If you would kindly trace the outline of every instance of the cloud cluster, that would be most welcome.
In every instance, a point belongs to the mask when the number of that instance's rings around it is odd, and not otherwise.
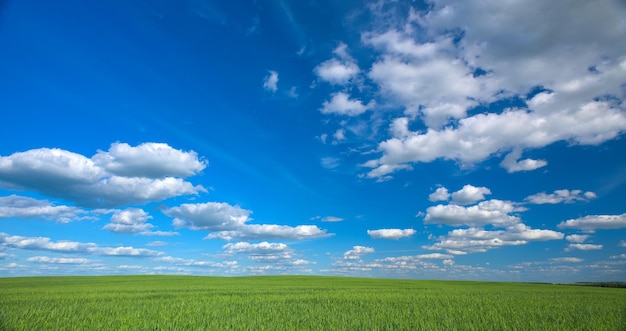
[[[497,155],[506,154],[500,165],[509,172],[528,171],[547,166],[548,161],[522,158],[524,150],[541,148],[560,141],[584,145],[597,145],[621,135],[626,131],[626,115],[623,105],[626,70],[626,47],[623,42],[626,10],[623,6],[609,6],[610,2],[577,6],[547,4],[538,0],[528,3],[503,6],[496,1],[457,3],[444,0],[437,0],[425,11],[413,10],[394,27],[390,25],[362,34],[362,44],[377,51],[380,55],[369,70],[368,75],[387,103],[404,108],[403,116],[395,119],[389,126],[392,137],[379,142],[377,151],[383,155],[366,163],[371,169],[366,175],[371,178],[384,178],[410,164],[441,159],[452,160],[462,164],[474,164]],[[517,107],[494,111],[484,106],[479,113],[472,113],[474,109],[499,101],[518,99]],[[420,129],[410,131],[409,126]]]
[[[284,243],[276,243],[262,242],[258,243],[240,242],[235,243],[229,243],[223,246],[222,249],[228,255],[245,254],[249,260],[259,263],[264,263],[272,265],[291,266],[303,266],[313,263],[303,259],[299,259],[294,256],[294,250]]]
[[[267,224],[250,224],[252,211],[225,203],[211,202],[187,204],[169,208],[163,211],[167,215],[174,218],[173,225],[179,228],[186,228],[212,232],[204,239],[239,240],[296,240],[326,237],[332,235],[314,225],[299,225],[294,227],[285,225]]]
[[[109,256],[146,257],[163,255],[163,252],[141,248],[136,248],[128,246],[110,247],[102,247],[94,243],[89,243],[70,241],[53,241],[47,237],[36,237],[14,236],[0,232],[0,247],[6,248],[21,249],[39,251],[47,251],[61,253],[71,253]]]
[[[533,241],[559,240],[564,238],[564,234],[556,231],[544,229],[534,229],[522,223],[521,217],[511,213],[523,211],[512,202],[494,199],[477,202],[484,199],[484,194],[491,194],[490,190],[485,187],[475,187],[471,185],[465,185],[462,189],[450,195],[445,187],[441,187],[429,196],[431,201],[447,200],[452,195],[452,204],[441,204],[427,208],[423,223],[428,224],[446,225],[456,227],[465,227],[450,231],[444,236],[437,237],[438,242],[422,247],[429,250],[444,250],[451,254],[463,254],[479,252],[485,252],[492,249],[507,246],[523,245]],[[455,204],[455,194],[457,203],[465,204],[472,203],[477,204],[466,206]],[[496,228],[488,231],[486,227]]]
[[[130,204],[138,204],[162,200],[183,195],[197,194],[206,190],[201,186],[194,186],[182,178],[199,173],[206,167],[206,161],[199,160],[196,153],[177,150],[166,144],[158,143],[144,143],[134,147],[124,143],[113,143],[108,152],[100,151],[91,158],[65,150],[54,148],[43,148],[20,152],[7,156],[0,156],[0,186],[9,189],[30,190],[52,197],[65,199],[81,206],[106,208]]]

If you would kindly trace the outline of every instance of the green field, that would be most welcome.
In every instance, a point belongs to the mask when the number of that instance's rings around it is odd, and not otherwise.
[[[235,277],[153,276],[105,276],[101,277],[37,277],[0,279],[0,330],[375,330],[626,330],[626,289],[565,285],[449,281],[434,281],[300,276]]]

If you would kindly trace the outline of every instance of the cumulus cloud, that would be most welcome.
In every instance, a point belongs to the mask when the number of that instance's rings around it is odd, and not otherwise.
[[[580,218],[567,220],[558,224],[558,227],[564,229],[574,229],[586,231],[593,232],[598,229],[613,229],[626,228],[626,213],[619,215],[593,215],[585,216]]]
[[[449,199],[450,195],[447,188],[443,187],[438,187],[435,192],[431,193],[429,196],[429,201],[433,202],[440,201],[446,201]]]
[[[39,200],[28,197],[13,195],[4,197],[0,197],[0,218],[8,218],[12,217],[23,218],[40,218],[48,220],[53,220],[62,223],[85,219],[90,219],[91,217],[84,215],[88,212],[79,208],[60,205],[54,205],[46,200]]]
[[[557,262],[576,263],[578,263],[584,261],[584,260],[580,258],[570,257],[563,257],[559,258],[551,258],[550,261]]]
[[[250,224],[252,211],[225,203],[207,202],[208,203],[184,204],[164,210],[165,214],[174,218],[173,225],[179,228],[185,227],[194,230],[211,231],[204,239],[239,240],[279,239],[296,240],[326,237],[331,235],[313,225],[299,225],[294,227],[285,225],[267,224]]]
[[[6,233],[0,233],[0,246],[4,247],[40,251],[47,251],[63,253],[77,253],[107,256],[122,256],[141,257],[158,256],[164,254],[158,251],[141,248],[128,247],[102,247],[94,243],[89,243],[69,241],[53,241],[47,237],[35,237],[13,236]]]
[[[360,260],[363,255],[372,253],[375,251],[374,248],[370,247],[362,246],[353,246],[353,248],[352,249],[347,251],[343,254],[343,258],[347,260]]]
[[[455,229],[442,236],[432,237],[438,241],[431,245],[424,245],[423,249],[434,250],[444,250],[451,254],[457,255],[480,252],[485,252],[489,250],[506,246],[524,245],[530,242],[563,239],[565,234],[556,231],[544,229],[534,229],[522,223],[521,217],[510,214],[517,211],[521,211],[513,202],[493,199],[491,200],[483,201],[471,206],[465,206],[454,204],[445,205],[441,204],[427,208],[426,215],[424,219],[424,224],[434,224],[468,228]],[[486,187],[478,188],[467,184],[464,188],[452,194],[454,203],[456,193],[457,202],[474,202],[483,198],[485,194],[491,193]],[[587,239],[574,236],[569,239],[574,240]],[[497,230],[486,230],[484,227],[501,228]]]
[[[578,249],[579,250],[599,250],[603,248],[603,245],[591,244],[582,244],[578,243],[576,244],[569,244],[568,248],[566,250]]]
[[[588,191],[583,193],[583,190],[573,190],[563,189],[561,190],[556,190],[552,193],[541,192],[527,197],[525,200],[533,204],[549,204],[568,203],[572,203],[576,201],[586,201],[595,198],[596,194],[593,192]]]
[[[574,235],[569,235],[565,237],[566,240],[573,243],[581,243],[585,241],[590,236],[588,235],[582,235],[572,234]]]
[[[89,259],[83,258],[74,258],[60,257],[56,258],[44,256],[36,256],[25,259],[29,262],[40,263],[63,264],[84,264],[93,262],[94,261]]]
[[[129,177],[161,178],[166,177],[188,177],[197,174],[207,166],[207,161],[199,159],[197,153],[193,151],[187,152],[175,149],[164,143],[143,143],[134,147],[126,143],[118,143],[112,144],[107,152],[99,151],[92,159],[96,165],[116,176]]]
[[[519,217],[508,214],[515,210],[515,206],[510,202],[494,199],[491,200],[483,201],[475,205],[467,207],[452,204],[448,205],[438,205],[427,208],[426,215],[424,219],[424,223],[429,224],[443,224],[453,226],[482,226],[491,224],[497,226],[506,226],[514,224],[520,221]]]
[[[411,10],[407,17],[394,27],[363,33],[363,45],[372,47],[380,53],[368,73],[387,103],[404,107],[404,116],[390,126],[393,137],[380,142],[377,151],[383,155],[373,161],[369,177],[375,177],[380,167],[397,170],[396,166],[439,159],[452,160],[465,165],[474,164],[495,156],[506,155],[500,165],[509,172],[536,170],[547,165],[548,161],[521,157],[524,151],[537,149],[562,141],[575,145],[597,145],[622,135],[626,130],[626,113],[623,107],[623,87],[626,82],[626,46],[621,42],[626,36],[623,29],[626,12],[623,6],[612,6],[610,2],[577,6],[547,4],[541,1],[503,6],[496,1],[457,3],[443,0],[435,2],[425,11]],[[472,114],[468,111],[479,105],[488,105],[517,96],[526,102],[526,106]],[[416,128],[426,127],[415,131],[408,129],[413,123]]]
[[[335,57],[326,61],[315,67],[314,72],[320,79],[335,85],[343,85],[348,83],[352,80],[359,74],[360,70],[353,58],[347,53],[347,45],[341,42],[334,51]]]
[[[202,170],[207,163],[198,160],[195,152],[184,152],[173,149],[165,144],[147,143],[134,147],[125,144],[115,143],[108,152],[100,152],[91,158],[65,150],[44,148],[30,150],[25,152],[18,152],[8,156],[0,156],[0,186],[12,189],[32,190],[48,196],[66,199],[80,205],[90,207],[113,207],[127,204],[157,201],[176,196],[195,194],[206,190],[201,186],[195,186],[179,177],[174,176],[192,175]]]
[[[306,260],[296,258],[294,255],[294,250],[287,245],[282,243],[276,243],[262,242],[254,244],[247,242],[238,242],[236,243],[229,243],[223,246],[222,248],[226,254],[232,255],[237,254],[246,254],[248,259],[259,263],[263,263],[272,265],[293,266],[301,266],[313,263]]]
[[[445,236],[440,237],[438,242],[432,245],[423,246],[424,249],[433,250],[445,250],[449,253],[454,255],[481,252],[485,252],[492,249],[500,248],[506,246],[514,246],[527,244],[534,241],[542,241],[563,239],[565,234],[551,230],[533,229],[520,223],[509,227],[504,230],[499,230],[491,231],[476,227],[452,230]]]
[[[343,92],[332,93],[330,101],[324,101],[321,110],[320,108],[321,113],[326,114],[333,114],[349,116],[357,116],[362,114],[373,107],[374,103],[375,102],[371,101],[367,104],[363,104],[361,100],[357,99],[350,99],[349,95]]]
[[[460,120],[457,127],[447,127],[440,130],[429,129],[424,132],[410,132],[407,127],[408,136],[401,138],[395,137],[382,142],[378,146],[378,151],[384,155],[370,164],[374,170],[383,166],[395,166],[415,162],[431,162],[437,159],[455,160],[467,164],[471,164],[482,161],[497,153],[522,147],[527,148],[539,148],[558,141],[564,140],[583,145],[595,145],[616,137],[626,130],[626,114],[610,107],[606,102],[591,101],[580,108],[567,112],[544,114],[538,114],[522,109],[510,109],[498,114],[493,113],[479,114]]]
[[[153,218],[142,209],[136,208],[129,208],[124,210],[115,210],[111,218],[111,222],[105,225],[103,229],[116,233],[139,234],[149,236],[149,235],[158,236],[169,236],[178,235],[178,232],[158,231],[152,231],[154,225],[146,222]]]
[[[278,76],[278,72],[274,71],[271,70],[267,72],[269,73],[265,78],[263,83],[263,87],[267,90],[272,92],[276,92],[278,88],[277,85],[279,79]]]
[[[491,192],[488,188],[484,187],[477,187],[470,185],[466,185],[458,191],[454,192],[451,196],[454,203],[462,205],[470,204],[485,199],[484,194],[491,194]]]
[[[376,230],[366,230],[369,236],[375,239],[386,239],[397,240],[404,237],[409,237],[415,234],[416,231],[413,229],[378,229]]]

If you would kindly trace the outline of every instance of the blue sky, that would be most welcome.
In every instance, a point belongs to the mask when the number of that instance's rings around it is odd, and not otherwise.
[[[305,274],[430,279],[467,279],[517,281],[609,281],[626,279],[626,106],[626,8],[620,1],[556,2],[535,1],[515,2],[490,1],[456,3],[449,1],[210,1],[58,1],[53,3],[8,0],[0,7],[0,110],[0,276],[123,274],[177,274],[214,275]]]

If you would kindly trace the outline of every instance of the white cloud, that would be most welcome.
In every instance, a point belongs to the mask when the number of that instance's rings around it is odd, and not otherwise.
[[[78,253],[108,256],[132,256],[136,257],[157,256],[162,255],[162,252],[148,249],[129,247],[101,247],[94,243],[88,243],[69,241],[53,241],[49,238],[45,237],[35,237],[13,236],[0,232],[0,246],[11,248],[41,251],[48,251],[64,253]]]
[[[416,231],[413,229],[380,229],[376,230],[367,230],[367,234],[371,237],[375,239],[386,239],[397,240],[404,237],[409,237],[415,234]]]
[[[276,92],[278,88],[277,89],[277,84],[279,79],[278,77],[278,73],[275,71],[270,70],[268,76],[266,76],[263,83],[263,87],[267,90],[272,92]]]
[[[431,193],[429,196],[429,201],[433,202],[440,201],[446,201],[449,199],[450,195],[447,189],[448,188],[442,187],[438,187],[435,192]]]
[[[508,173],[512,173],[522,171],[531,171],[546,166],[548,163],[544,160],[526,159],[520,160],[521,155],[522,153],[521,149],[515,149],[506,156],[500,164],[501,167],[507,170]]]
[[[477,187],[470,185],[465,185],[461,190],[454,192],[451,196],[454,203],[463,205],[468,204],[474,203],[481,200],[485,199],[484,194],[491,194],[491,192],[488,188],[484,187]]]
[[[589,244],[582,244],[578,243],[576,244],[569,244],[568,248],[566,250],[578,249],[579,250],[599,250],[603,248],[603,245]]]
[[[44,256],[36,256],[25,259],[29,262],[39,263],[62,264],[85,264],[95,262],[89,259],[83,258],[76,258],[60,257],[56,258]]]
[[[343,258],[347,260],[360,260],[363,255],[372,253],[375,251],[374,248],[370,247],[362,246],[353,246],[353,248],[352,249],[347,251],[343,254]]]
[[[368,73],[390,105],[399,105],[405,108],[403,120],[392,124],[393,137],[379,143],[378,150],[382,155],[374,166],[392,169],[399,165],[443,159],[457,161],[463,165],[481,162],[491,157],[508,153],[500,165],[510,172],[528,171],[547,166],[547,161],[521,157],[523,151],[541,148],[562,140],[574,145],[597,145],[621,135],[626,131],[626,116],[623,105],[626,66],[622,66],[626,52],[624,25],[625,7],[613,6],[610,1],[601,4],[589,3],[579,6],[548,4],[539,0],[504,6],[496,0],[462,3],[438,0],[426,11],[411,10],[407,20],[396,18],[397,27],[363,34],[362,42],[377,49],[380,55]],[[486,105],[514,97],[525,99],[527,107],[492,111],[488,109],[468,117],[468,110],[478,105]],[[419,120],[428,128],[416,131],[408,130],[409,125]],[[542,87],[546,91],[531,95],[536,87]]]
[[[622,242],[621,240],[618,246],[621,247],[626,247],[626,241],[622,240]]]
[[[563,257],[561,258],[551,258],[550,261],[557,262],[578,263],[584,261],[584,260],[580,258],[570,257]]]
[[[424,223],[429,224],[443,224],[453,226],[460,226],[464,225],[471,226],[482,226],[490,224],[496,226],[507,226],[520,222],[519,217],[508,215],[516,209],[513,204],[509,202],[500,200],[492,199],[493,200],[483,201],[475,205],[467,207],[456,205],[438,205],[427,208],[426,215],[424,219]]]
[[[136,208],[129,208],[124,210],[114,210],[111,218],[111,222],[105,225],[103,229],[116,233],[138,234],[146,236],[173,236],[180,234],[176,232],[164,231],[153,231],[154,225],[146,222],[153,218],[143,210]]]
[[[237,239],[240,240],[301,240],[327,237],[332,235],[314,225],[303,225],[293,226],[270,224],[247,224],[236,229],[238,230],[229,230],[214,232],[208,235],[203,239],[219,239],[228,241]]]
[[[365,106],[360,99],[350,99],[349,95],[343,92],[339,92],[331,94],[331,101],[324,101],[321,109],[319,110],[324,114],[333,114],[349,116],[357,116],[362,114],[373,107],[374,103],[375,102],[371,101]]]
[[[618,255],[612,256],[609,258],[614,259],[626,259],[626,254],[622,254]]]
[[[335,85],[343,85],[348,83],[352,80],[359,74],[360,70],[354,59],[351,58],[347,52],[347,45],[341,42],[334,51],[336,57],[326,61],[315,67],[314,72],[321,79]]]
[[[377,150],[384,155],[375,162],[378,166],[394,166],[415,162],[431,162],[437,159],[448,159],[470,164],[482,161],[499,152],[524,148],[540,148],[555,142],[564,140],[583,145],[595,145],[616,137],[626,130],[626,117],[624,113],[610,107],[608,103],[600,101],[592,101],[574,110],[539,114],[522,109],[510,109],[498,114],[493,113],[479,114],[460,120],[457,127],[446,127],[440,130],[429,129],[425,132],[410,132],[407,127],[408,136],[402,138],[394,137],[380,143]]]
[[[9,156],[0,157],[0,186],[11,188],[32,190],[49,196],[63,198],[80,205],[92,207],[113,207],[127,204],[157,201],[176,196],[195,194],[206,190],[201,186],[194,186],[180,178],[171,177],[153,178],[158,175],[185,175],[194,174],[204,168],[205,163],[198,160],[195,152],[183,152],[175,150],[164,144],[147,143],[134,147],[118,143],[113,144],[109,152],[100,152],[91,159],[65,150],[44,148],[15,153]],[[111,170],[118,174],[133,175],[129,177],[117,175],[108,171]],[[134,177],[134,175],[143,175],[145,177]]]
[[[199,159],[197,153],[193,151],[187,152],[175,149],[164,143],[143,143],[135,147],[131,146],[126,143],[121,143],[113,143],[107,152],[99,151],[92,159],[95,165],[99,166],[113,175],[125,177],[137,177],[154,178],[152,179],[167,177],[187,177],[195,175],[204,169],[207,165],[207,161]]]
[[[521,223],[506,228],[505,230],[490,231],[475,227],[464,229],[458,229],[450,231],[447,236],[440,237],[438,242],[429,246],[423,246],[424,249],[433,250],[445,250],[449,253],[455,255],[480,252],[485,252],[492,249],[500,248],[506,246],[514,246],[527,244],[533,241],[542,241],[563,239],[564,234],[551,230],[533,229]]]
[[[151,231],[149,230],[155,226],[145,222],[153,217],[151,216],[141,209],[133,208],[122,210],[116,210],[111,218],[111,222],[102,228],[117,233],[137,233]]]
[[[279,252],[292,251],[286,244],[282,243],[275,243],[261,242],[256,244],[252,244],[247,242],[239,242],[235,243],[229,243],[225,244],[222,248],[226,254],[274,254]]]
[[[321,219],[322,222],[340,222],[344,220],[344,219],[339,217],[333,216],[326,216]]]
[[[590,236],[588,235],[582,235],[572,234],[574,235],[569,235],[565,237],[566,240],[573,243],[581,243],[585,241]]]
[[[222,248],[226,254],[234,255],[235,254],[245,254],[249,260],[259,263],[274,265],[289,266],[301,266],[311,264],[314,262],[296,258],[294,255],[294,251],[288,245],[281,243],[275,243],[261,242],[256,244],[252,244],[247,242],[238,242],[236,243],[229,243],[223,246]]]
[[[189,204],[183,204],[179,206],[167,209],[163,212],[169,216],[175,218],[173,222],[174,226],[179,227],[185,227],[195,230],[202,230],[212,232],[204,239],[241,240],[276,239],[296,240],[325,237],[331,235],[313,225],[299,225],[294,227],[285,225],[267,224],[246,224],[253,219],[249,217],[253,212],[237,206],[233,206],[226,203],[208,202],[207,203]]]
[[[346,139],[345,134],[345,130],[343,129],[339,129],[333,134],[333,138],[335,138],[335,141],[333,141],[333,144],[338,143],[336,142],[342,141]]]
[[[334,169],[338,167],[340,163],[340,159],[335,157],[323,157],[321,160],[321,166],[327,169]]]
[[[315,68],[314,71],[319,78],[332,84],[341,85],[349,83],[351,79],[357,76],[360,71],[359,67],[353,62],[349,62],[341,61],[337,59],[331,59],[322,63]]]
[[[626,213],[619,215],[590,215],[575,219],[571,219],[560,223],[558,225],[559,228],[568,229],[575,229],[592,232],[598,229],[613,229],[626,228]]]
[[[596,196],[594,192],[584,192],[580,190],[573,190],[564,189],[560,190],[555,190],[553,193],[547,194],[545,192],[541,192],[527,197],[525,200],[533,204],[550,204],[567,203],[571,203],[577,201],[584,201],[595,198]]]
[[[45,200],[39,200],[28,197],[13,195],[4,197],[0,197],[0,218],[8,218],[12,217],[25,218],[42,218],[57,221],[63,223],[90,218],[89,216],[84,216],[87,212],[81,209],[62,205],[56,206]]]

